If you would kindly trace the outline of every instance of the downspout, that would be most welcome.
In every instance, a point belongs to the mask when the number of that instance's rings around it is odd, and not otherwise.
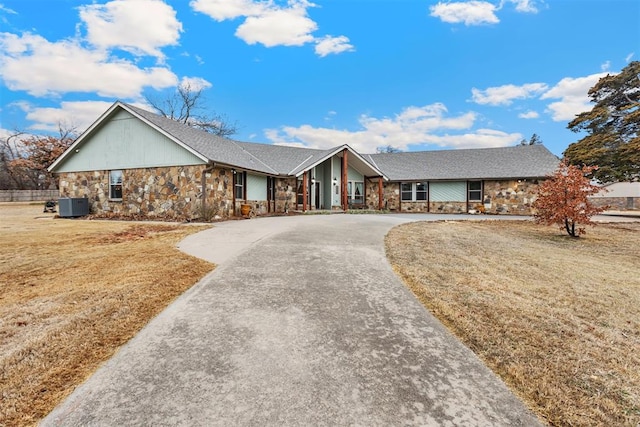
[[[206,182],[206,177],[207,173],[212,173],[215,167],[215,162],[209,161],[208,166],[203,169],[201,179],[202,204],[202,214],[204,215],[206,211],[206,201],[207,197]]]

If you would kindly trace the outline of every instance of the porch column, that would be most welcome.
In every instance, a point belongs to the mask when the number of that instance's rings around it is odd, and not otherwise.
[[[308,184],[307,176],[308,172],[304,172],[303,175],[303,180],[302,184],[303,188],[303,194],[302,192],[303,198],[303,212],[306,212],[307,208],[307,204]]]
[[[348,184],[347,186],[348,174],[348,150],[344,148],[343,153],[343,169],[342,174],[343,172],[342,179],[342,207],[344,211],[348,210],[348,196],[347,192]]]
[[[383,179],[384,178],[380,177],[378,179],[378,186],[379,206],[379,210],[382,210],[384,206],[383,197]]]

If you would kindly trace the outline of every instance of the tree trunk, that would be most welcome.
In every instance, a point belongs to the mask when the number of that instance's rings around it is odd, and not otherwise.
[[[567,218],[565,218],[565,228],[568,234],[572,237],[577,237],[575,231],[575,221],[571,221]]]

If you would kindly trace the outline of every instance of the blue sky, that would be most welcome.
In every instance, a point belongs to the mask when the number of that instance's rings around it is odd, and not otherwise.
[[[161,99],[182,83],[204,88],[207,109],[224,115],[239,126],[238,140],[326,148],[346,143],[364,153],[375,152],[377,147],[390,145],[406,151],[510,146],[537,134],[556,156],[581,137],[565,128],[576,113],[590,109],[587,92],[603,75],[617,73],[631,61],[640,59],[640,0],[559,0],[445,1],[392,0],[266,1],[244,0],[118,0],[108,1],[46,0],[0,0],[0,133],[5,134],[17,128],[35,133],[56,132],[59,123],[84,130],[117,99],[145,108],[145,95]]]

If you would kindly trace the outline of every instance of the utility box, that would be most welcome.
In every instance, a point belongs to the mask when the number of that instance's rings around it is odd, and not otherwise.
[[[84,216],[89,214],[89,207],[88,198],[61,198],[58,200],[59,216],[62,217],[77,217]]]

